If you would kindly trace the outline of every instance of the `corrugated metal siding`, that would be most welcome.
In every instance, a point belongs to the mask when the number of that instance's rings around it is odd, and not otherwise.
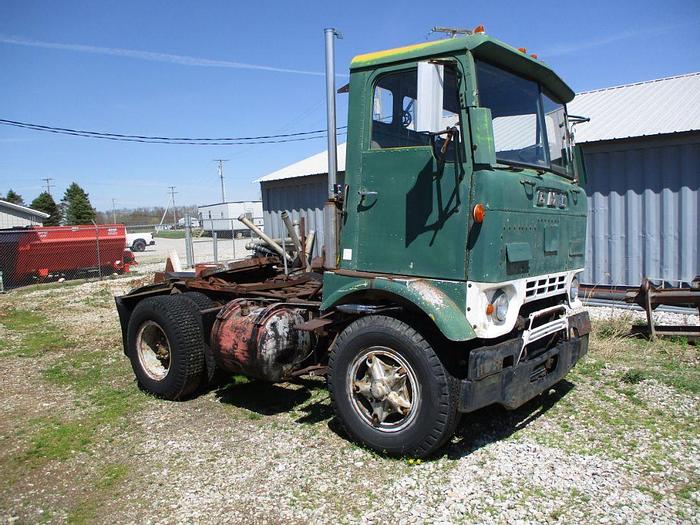
[[[0,209],[0,229],[5,228],[29,226],[33,225],[42,226],[42,218],[20,211]]]
[[[301,217],[305,217],[305,225],[307,233],[313,230],[317,233],[314,248],[314,256],[320,256],[320,250],[323,245],[323,205],[327,198],[327,174],[303,177],[265,182],[261,183],[263,203],[263,215],[266,233],[274,238],[286,237],[286,229],[281,219],[281,212],[287,211],[295,222],[299,221]],[[338,173],[338,183],[342,184],[344,179],[344,173]]]
[[[644,276],[674,283],[678,281],[690,282],[700,271],[700,230],[698,226],[700,207],[700,132],[684,136],[584,144],[588,176],[587,191],[589,203],[586,266],[582,281],[589,284],[638,286]]]

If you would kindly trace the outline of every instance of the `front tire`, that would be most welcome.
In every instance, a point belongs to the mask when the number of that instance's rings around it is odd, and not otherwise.
[[[144,299],[135,308],[129,322],[127,334],[128,344],[127,353],[139,385],[144,390],[158,397],[173,400],[185,398],[199,386],[204,370],[204,342],[201,325],[196,312],[191,303],[176,296],[158,296]]]
[[[431,345],[421,334],[400,320],[384,316],[368,316],[356,320],[341,332],[331,350],[328,372],[328,385],[333,406],[337,416],[350,437],[377,451],[399,456],[425,457],[441,447],[454,433],[458,420],[458,380],[449,374]]]
[[[138,239],[133,243],[132,247],[132,251],[139,252],[144,252],[146,248],[146,243],[143,239]]]

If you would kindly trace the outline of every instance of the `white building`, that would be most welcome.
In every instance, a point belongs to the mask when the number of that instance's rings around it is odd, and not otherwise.
[[[42,220],[49,218],[49,214],[24,206],[0,200],[0,229],[29,226],[43,226]]]
[[[242,223],[238,220],[238,216],[245,215],[257,226],[263,229],[263,220],[262,201],[233,201],[200,206],[198,207],[199,223],[203,230],[210,233],[215,231],[219,236],[228,237],[235,235],[247,236],[250,230]]]

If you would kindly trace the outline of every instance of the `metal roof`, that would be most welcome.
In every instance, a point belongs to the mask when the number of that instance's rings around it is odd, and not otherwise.
[[[39,211],[28,207],[16,204],[6,201],[0,199],[0,207],[5,207],[16,211],[20,211],[28,214],[43,218],[48,218],[50,215],[44,212]]]
[[[590,122],[575,126],[576,143],[580,143],[677,133],[700,130],[700,72],[578,93],[568,107],[569,113],[591,118]]]
[[[328,171],[328,153],[327,150],[294,163],[254,181],[255,182],[264,182],[320,174],[326,174]],[[338,171],[345,171],[346,149],[346,143],[338,144],[337,153],[337,159]]]
[[[580,143],[677,133],[700,130],[700,72],[664,78],[579,93],[567,107],[570,114],[590,117],[591,121],[575,126],[576,143]],[[323,151],[258,179],[254,182],[264,182],[327,173],[327,151]],[[345,171],[346,143],[338,145],[338,171]]]

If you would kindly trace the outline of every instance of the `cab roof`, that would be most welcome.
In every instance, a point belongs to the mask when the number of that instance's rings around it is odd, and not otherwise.
[[[351,71],[355,71],[382,65],[437,56],[459,52],[471,51],[475,57],[499,65],[511,71],[536,80],[540,82],[557,98],[566,104],[574,98],[574,92],[555,72],[542,62],[533,58],[511,46],[484,34],[473,34],[459,37],[426,42],[402,47],[358,55],[353,58],[350,67]]]

